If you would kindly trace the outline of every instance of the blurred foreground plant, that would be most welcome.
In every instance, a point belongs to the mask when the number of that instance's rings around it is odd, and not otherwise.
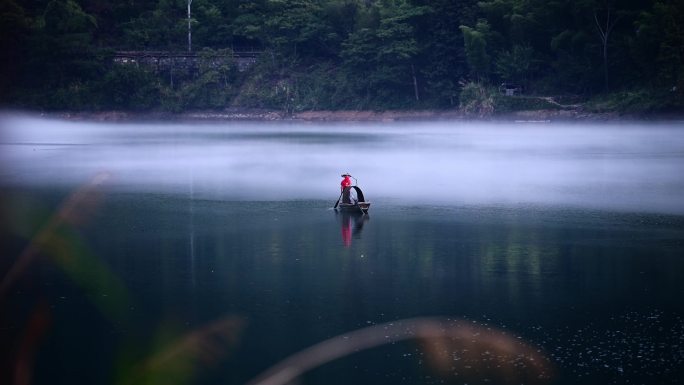
[[[491,327],[480,326],[461,320],[454,320],[439,318],[413,318],[382,324],[360,329],[325,340],[285,359],[248,383],[248,385],[286,385],[307,371],[339,358],[364,350],[405,340],[414,340],[425,354],[426,360],[431,369],[443,379],[449,381],[457,380],[466,383],[477,380],[501,384],[545,384],[551,382],[553,371],[551,363],[538,349],[526,344],[516,337]]]

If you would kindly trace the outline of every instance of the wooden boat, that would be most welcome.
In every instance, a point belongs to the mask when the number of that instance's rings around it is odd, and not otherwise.
[[[362,190],[357,186],[347,186],[342,192],[334,208],[339,211],[352,213],[355,212],[365,214],[367,214],[370,207],[371,203],[366,201],[365,200]],[[352,192],[357,196],[353,196]]]
[[[336,209],[342,212],[357,212],[367,214],[370,207],[371,202],[356,202],[352,203],[340,203]]]

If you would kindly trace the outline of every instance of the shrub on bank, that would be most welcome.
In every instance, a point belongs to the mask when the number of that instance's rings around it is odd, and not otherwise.
[[[491,87],[487,87],[479,83],[470,82],[464,85],[459,97],[460,109],[466,116],[475,117],[486,117],[492,115],[495,110],[495,96],[496,90]]]
[[[658,113],[681,112],[684,108],[684,98],[682,98],[682,93],[676,89],[664,90],[642,89],[621,91],[608,94],[600,95],[591,99],[587,104],[587,109],[591,112],[618,112],[624,114],[643,114]]]

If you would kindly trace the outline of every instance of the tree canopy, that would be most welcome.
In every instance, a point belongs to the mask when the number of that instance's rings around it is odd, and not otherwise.
[[[110,2],[103,0],[4,0],[0,5],[0,48],[4,52],[0,64],[0,100],[2,104],[38,108],[87,109],[125,108],[154,109],[221,108],[231,106],[282,108],[290,110],[315,109],[449,108],[457,106],[465,84],[474,83],[487,88],[510,82],[522,85],[527,93],[589,96],[626,92],[659,101],[656,109],[680,109],[684,103],[684,0],[434,0],[193,0],[190,20],[186,12],[187,0],[143,0]],[[140,67],[119,68],[111,63],[115,50],[187,51],[189,26],[192,30],[192,50],[210,55],[246,50],[263,52],[254,67],[241,74],[229,63],[222,69],[201,67],[189,77],[171,76]]]

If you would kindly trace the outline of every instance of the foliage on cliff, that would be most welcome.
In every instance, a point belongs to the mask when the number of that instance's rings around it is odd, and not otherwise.
[[[112,54],[117,50],[158,50],[183,51],[188,49],[187,0],[145,0],[113,2],[96,0],[6,0],[0,3],[0,103],[6,106],[52,109],[99,109],[164,110],[217,109],[228,107],[259,107],[295,111],[314,109],[359,109],[476,108],[491,112],[511,104],[498,97],[488,97],[501,83],[518,84],[526,94],[573,95],[595,98],[594,108],[634,111],[682,110],[684,101],[684,0],[555,0],[433,0],[193,0],[191,20],[193,51],[211,54],[249,49],[263,52],[256,65],[242,73],[229,64],[223,68],[203,66],[189,76],[167,76],[147,69],[112,65]]]

